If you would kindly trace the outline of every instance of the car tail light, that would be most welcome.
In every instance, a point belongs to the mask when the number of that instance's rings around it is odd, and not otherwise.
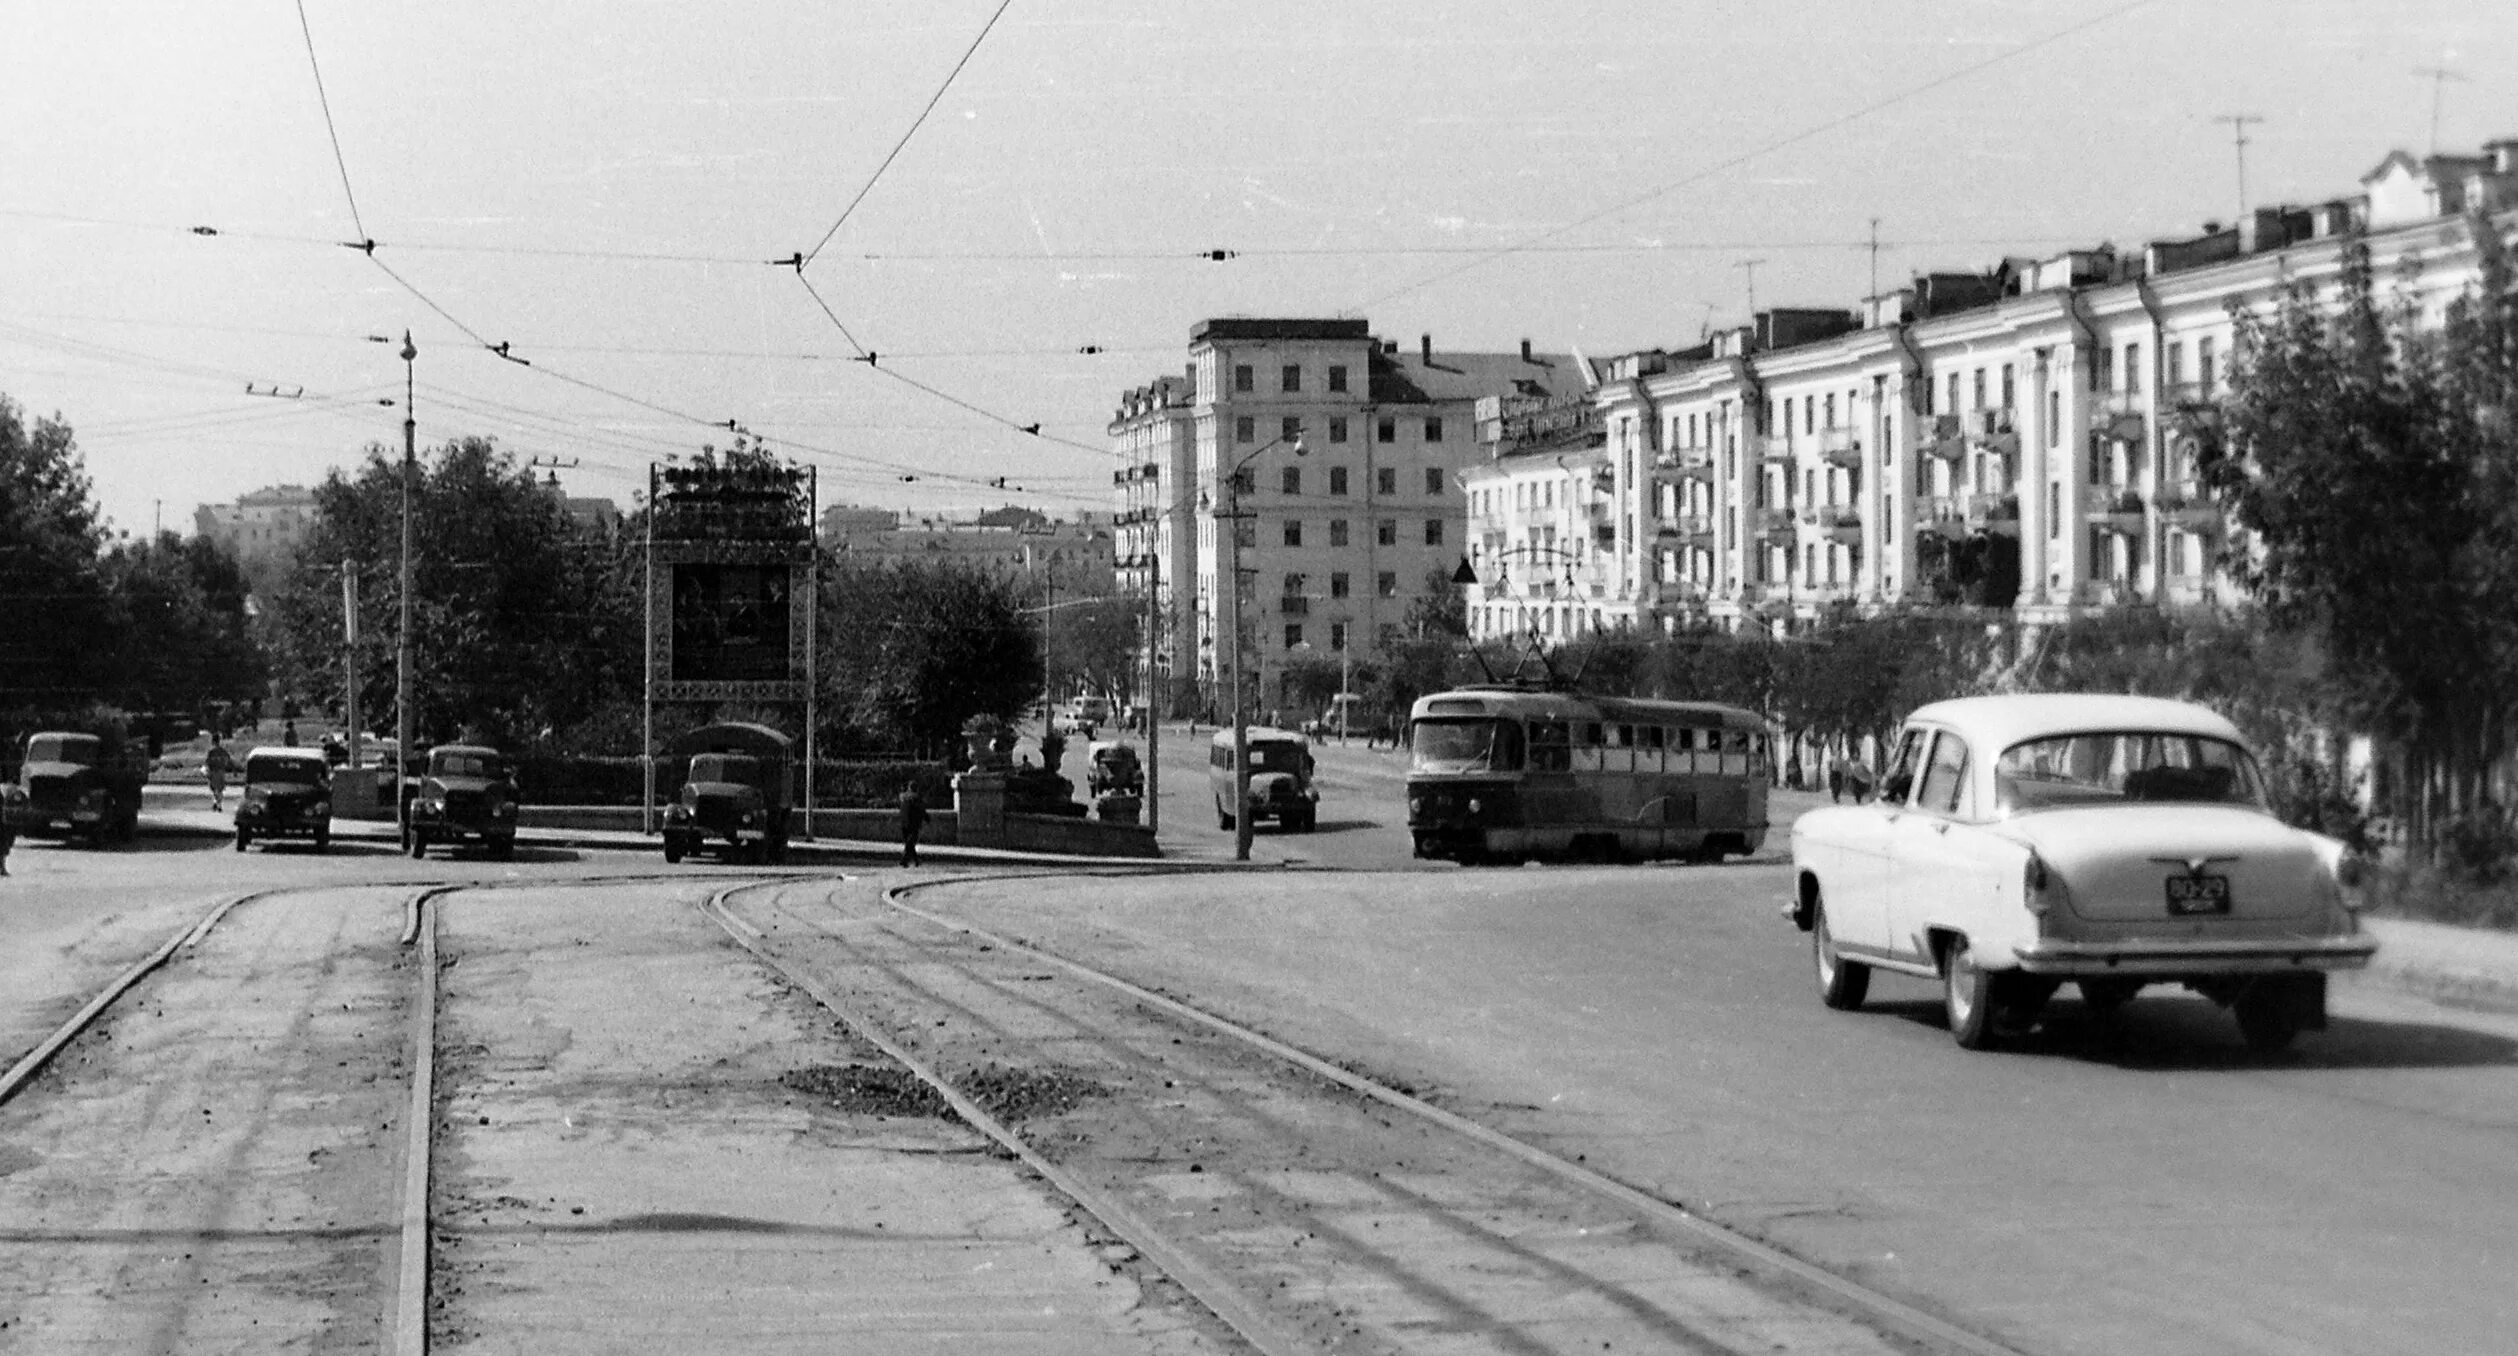
[[[2023,898],[2025,907],[2033,914],[2041,916],[2048,914],[2068,899],[2068,892],[2063,882],[2044,861],[2041,855],[2032,849],[2028,853],[2023,869]]]

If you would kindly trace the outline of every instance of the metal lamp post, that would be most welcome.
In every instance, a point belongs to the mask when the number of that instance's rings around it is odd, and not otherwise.
[[[1217,517],[1226,524],[1228,569],[1220,590],[1230,602],[1227,659],[1233,714],[1233,796],[1236,861],[1248,861],[1254,831],[1248,809],[1249,784],[1248,751],[1248,706],[1241,667],[1240,543],[1239,473],[1257,456],[1289,441],[1296,457],[1308,455],[1299,434],[1290,439],[1281,436],[1240,457],[1220,478],[1223,510]]]
[[[397,802],[396,822],[407,845],[409,830],[409,800],[402,795],[402,782],[416,734],[414,702],[414,541],[413,500],[416,471],[416,427],[413,403],[416,348],[407,330],[399,353],[406,365],[405,417],[403,424],[405,455],[402,464],[399,584],[399,630],[397,642],[397,743],[392,789]]]

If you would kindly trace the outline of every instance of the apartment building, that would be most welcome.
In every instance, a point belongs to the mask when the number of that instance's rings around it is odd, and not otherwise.
[[[2233,310],[2268,310],[2288,285],[2327,286],[2340,275],[2348,238],[2362,238],[2389,296],[2433,324],[2479,277],[2470,212],[2509,238],[2518,219],[2518,140],[2499,140],[2478,156],[2389,157],[2363,179],[2362,194],[2314,205],[2263,208],[2190,237],[2005,260],[1983,273],[1932,273],[1849,311],[1772,310],[1691,350],[1634,352],[1611,361],[1594,396],[1604,436],[1591,483],[1612,500],[1549,524],[1558,543],[1590,524],[1575,577],[1558,579],[1584,606],[1535,609],[1544,635],[1626,625],[1665,630],[1697,622],[1790,629],[1844,606],[1953,603],[2008,609],[2032,623],[2128,602],[2191,604],[2227,595],[2215,564],[2225,527],[2197,480],[2197,437],[2216,418],[2236,339]],[[1502,549],[1532,542],[1521,491],[1480,493],[1473,535]],[[1520,628],[1514,608],[1472,608],[1477,631],[1492,635]],[[1512,460],[1491,450],[1481,486]],[[1575,476],[1552,493],[1579,500]]]
[[[220,544],[238,559],[252,593],[267,598],[282,586],[295,563],[297,549],[313,529],[317,506],[314,490],[301,485],[281,484],[241,494],[233,504],[205,504],[195,507],[195,535]]]
[[[1626,573],[1623,554],[1652,539],[1629,516],[1641,503],[1606,450],[1602,408],[1589,388],[1578,394],[1546,397],[1490,396],[1478,402],[1478,443],[1488,460],[1463,473],[1472,530],[1463,554],[1469,633],[1478,640],[1529,634],[1554,639],[1635,624],[1635,595],[1617,586]]]
[[[1399,635],[1415,603],[1449,583],[1464,550],[1467,505],[1460,474],[1480,460],[1473,429],[1481,396],[1577,396],[1585,384],[1573,360],[1547,354],[1438,352],[1427,335],[1412,352],[1376,337],[1361,319],[1221,318],[1193,327],[1184,376],[1130,392],[1111,423],[1124,513],[1147,515],[1123,527],[1136,546],[1121,557],[1159,556],[1159,609],[1169,622],[1173,691],[1191,687],[1222,707],[1236,613],[1245,693],[1258,709],[1283,703],[1286,666],[1308,657],[1329,661]],[[1239,590],[1222,591],[1238,558]]]

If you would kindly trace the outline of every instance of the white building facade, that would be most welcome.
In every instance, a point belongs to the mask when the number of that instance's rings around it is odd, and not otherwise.
[[[1597,391],[1607,506],[1580,505],[1579,477],[1544,486],[1555,466],[1515,471],[1509,455],[1480,472],[1472,536],[1482,543],[1566,542],[1590,526],[1578,592],[1597,591],[1599,626],[1673,630],[1692,623],[1791,629],[1841,609],[1948,603],[2002,609],[2033,623],[2123,603],[2193,604],[2229,596],[2215,565],[2225,527],[2198,480],[2197,441],[2225,391],[2237,332],[2232,310],[2268,312],[2288,285],[2332,290],[2354,234],[2367,244],[2382,293],[2434,324],[2479,278],[2472,210],[2508,240],[2518,222],[2518,141],[2499,141],[2479,157],[2390,158],[2365,179],[2365,195],[2305,208],[2270,208],[2188,239],[2007,261],[1985,274],[1933,274],[1851,311],[1772,311],[1693,350],[1632,353],[1608,363]],[[1498,635],[1522,624],[1472,600],[1473,626]],[[1582,625],[1557,609],[1555,638]]]

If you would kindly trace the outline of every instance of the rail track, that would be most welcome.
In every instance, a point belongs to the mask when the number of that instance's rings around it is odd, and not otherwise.
[[[2016,1356],[2011,1347],[1424,1100],[1402,1085],[1342,1066],[1093,965],[949,918],[918,898],[957,883],[943,878],[879,893],[824,877],[751,877],[712,890],[700,908],[735,944],[930,1088],[957,1115],[1159,1270],[1255,1350],[1272,1354],[1329,1350],[1805,1352],[1941,1351]],[[398,1148],[375,1147],[385,1170],[363,1219],[255,1236],[257,1266],[289,1252],[353,1251],[373,1266],[373,1349],[420,1356],[432,1339],[432,1169],[440,1135],[438,902],[452,895],[555,883],[525,881],[344,886],[398,902],[398,951]],[[277,909],[324,890],[271,890],[225,897],[111,982],[0,1078],[0,1105],[11,1101],[82,1035],[246,909]],[[198,1314],[106,1329],[124,1350],[183,1350],[200,1339]],[[133,1249],[170,1241],[138,1235],[67,1238],[69,1245]],[[336,975],[304,991],[327,1004],[348,991]],[[1046,1107],[1007,1098],[1026,1087],[1058,1089]],[[617,882],[701,883],[688,874],[620,877]],[[333,976],[331,962],[293,957],[309,976]],[[197,1231],[205,1249],[235,1242],[214,1229]],[[37,1233],[10,1242],[62,1245]]]
[[[1341,1349],[1543,1351],[1943,1351],[2012,1356],[2013,1348],[1432,1104],[1402,1087],[1338,1065],[1096,967],[918,907],[913,898],[954,884],[946,879],[886,891],[881,910],[852,905],[824,884],[761,883],[717,893],[707,909],[736,941],[932,1086],[962,1116],[1163,1268],[1256,1348],[1269,1354]],[[988,1112],[987,1088],[1009,1064],[1102,1090],[1071,1112],[1019,1128]]]

